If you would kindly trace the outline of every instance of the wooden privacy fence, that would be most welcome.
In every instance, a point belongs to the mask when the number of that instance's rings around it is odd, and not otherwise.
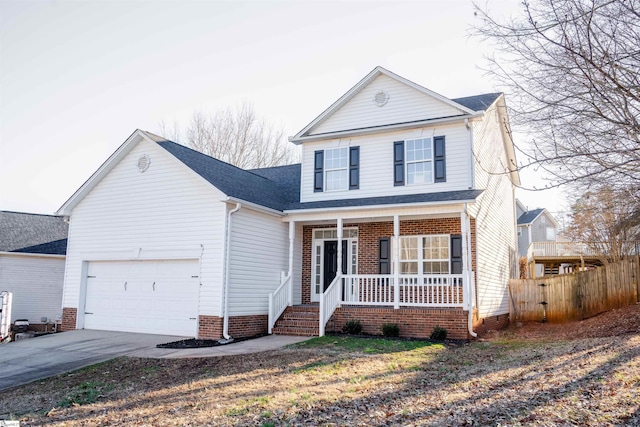
[[[544,277],[536,279],[510,279],[509,284],[511,321],[546,321],[554,323],[585,319],[606,311],[627,306],[637,302],[640,284],[638,280],[640,264],[637,256],[591,270],[562,275]]]

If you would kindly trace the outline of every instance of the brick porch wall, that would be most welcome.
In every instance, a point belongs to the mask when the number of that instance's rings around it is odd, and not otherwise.
[[[358,274],[378,274],[378,238],[393,236],[393,222],[372,222],[368,223],[344,223],[342,227],[358,227]],[[445,234],[461,234],[460,217],[444,218],[400,221],[400,235]],[[309,225],[303,227],[302,283],[301,284],[302,304],[310,303],[311,286],[312,244],[312,234],[314,229],[325,228],[335,228],[335,225],[314,226]],[[471,218],[472,269],[476,271],[476,234],[475,219]]]
[[[349,320],[360,320],[363,329],[363,333],[373,335],[382,335],[382,324],[387,323],[394,323],[398,325],[401,337],[422,338],[429,338],[434,328],[438,326],[447,329],[447,339],[469,339],[467,326],[468,318],[468,312],[461,309],[435,308],[401,308],[396,310],[392,307],[341,306],[337,308],[327,325],[326,332],[341,332],[343,325]]]
[[[76,328],[77,312],[77,308],[64,307],[62,312],[62,316],[61,331],[66,331],[75,330]]]

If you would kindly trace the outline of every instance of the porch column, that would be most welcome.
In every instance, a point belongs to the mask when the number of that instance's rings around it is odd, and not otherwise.
[[[470,288],[470,284],[469,267],[470,261],[468,258],[468,246],[470,242],[467,242],[467,216],[464,212],[460,212],[460,216],[462,240],[462,249],[462,263],[463,285],[463,289],[464,307],[469,310],[471,309],[470,300],[471,296]]]
[[[337,255],[337,264],[338,262],[337,270],[337,274],[342,275],[342,250],[343,228],[343,223],[342,218],[337,218],[337,238],[338,242]]]
[[[293,270],[294,245],[295,237],[295,221],[290,221],[289,224],[289,274],[288,272],[289,278],[288,301],[288,305],[293,305],[293,280],[292,276]]]
[[[399,215],[394,215],[394,245],[395,251],[394,264],[394,309],[399,309],[400,305],[400,296],[399,275],[400,277],[399,264],[400,255],[399,236],[400,232]]]

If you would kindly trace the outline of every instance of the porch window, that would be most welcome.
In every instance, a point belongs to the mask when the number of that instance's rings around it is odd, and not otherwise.
[[[325,156],[326,190],[329,191],[346,190],[349,184],[348,159],[348,147],[343,148],[331,149],[325,150]]]
[[[450,263],[450,235],[423,235],[421,236],[401,236],[399,239],[400,251],[399,266],[400,274],[449,274],[451,270]],[[395,257],[395,250],[392,255]]]

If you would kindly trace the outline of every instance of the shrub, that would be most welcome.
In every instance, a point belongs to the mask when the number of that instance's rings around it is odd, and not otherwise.
[[[382,326],[382,332],[385,337],[398,337],[399,335],[399,327],[397,324],[393,323],[384,323]]]
[[[347,334],[356,335],[360,334],[362,330],[361,322],[358,320],[348,320],[344,325],[342,329],[342,332]]]
[[[447,331],[446,329],[439,326],[435,326],[430,336],[430,339],[440,341],[445,340],[447,336]]]

